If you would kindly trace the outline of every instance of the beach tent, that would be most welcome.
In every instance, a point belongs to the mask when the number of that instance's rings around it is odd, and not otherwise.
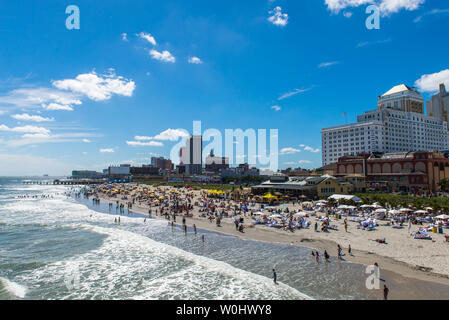
[[[328,199],[333,199],[337,201],[342,200],[351,200],[355,202],[359,202],[362,200],[358,197],[353,195],[345,195],[335,194],[333,195],[328,197]]]
[[[418,210],[413,213],[421,214],[425,214],[429,213],[425,210]]]
[[[299,212],[297,214],[296,212],[293,216],[295,217],[300,216],[298,217],[306,216],[309,214],[305,212]]]

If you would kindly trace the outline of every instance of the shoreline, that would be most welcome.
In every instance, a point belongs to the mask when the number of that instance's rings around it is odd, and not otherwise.
[[[398,260],[372,252],[352,248],[352,255],[347,255],[347,248],[342,247],[344,252],[343,262],[352,263],[367,266],[378,262],[381,272],[381,279],[386,280],[387,285],[390,289],[390,299],[409,299],[413,300],[420,299],[426,300],[449,299],[449,277],[442,274],[431,272],[424,268],[420,268]],[[329,239],[323,239],[304,234],[300,235],[263,226],[257,226],[253,228],[245,228],[244,233],[237,231],[232,221],[224,219],[221,222],[221,227],[217,227],[215,221],[211,223],[204,218],[199,217],[186,217],[186,224],[189,230],[195,224],[198,230],[203,230],[238,237],[243,240],[249,240],[269,243],[286,244],[322,252],[326,249],[331,256],[331,262],[335,262],[337,257],[332,253],[336,252],[337,242]],[[136,203],[131,210],[134,213],[140,214],[147,219],[149,206],[140,206]],[[380,282],[380,289],[372,290],[373,300],[382,296],[383,282]],[[106,202],[115,204],[117,199],[104,197],[102,194],[99,199]],[[151,217],[162,221],[169,221],[164,217],[153,213]],[[176,226],[183,224],[177,219],[183,219],[177,215]],[[125,205],[128,201],[117,200]],[[160,207],[151,207],[152,210]]]

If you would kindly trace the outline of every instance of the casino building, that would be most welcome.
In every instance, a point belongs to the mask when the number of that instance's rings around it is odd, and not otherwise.
[[[369,154],[376,153],[396,153],[422,150],[428,151],[449,149],[449,135],[447,117],[447,106],[440,106],[447,101],[447,96],[444,86],[440,86],[440,92],[438,96],[434,96],[429,104],[431,108],[425,116],[424,111],[424,100],[420,93],[414,88],[402,84],[392,88],[384,94],[378,97],[377,109],[366,112],[358,116],[356,123],[337,126],[322,129],[322,166],[337,162],[340,157],[353,156],[365,153]]]

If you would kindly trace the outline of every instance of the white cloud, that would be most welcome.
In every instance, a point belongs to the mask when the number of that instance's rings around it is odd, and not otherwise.
[[[311,164],[312,162],[313,161],[305,160],[300,160],[298,161],[294,161],[284,162],[284,164],[289,165],[296,165],[307,164]]]
[[[359,42],[357,46],[359,48],[368,46],[373,45],[386,43],[391,42],[391,40],[389,37],[388,39],[375,41],[370,41],[372,42],[367,41],[363,42]]]
[[[193,56],[194,57],[190,57],[188,60],[189,63],[194,64],[201,64],[203,63],[201,59],[197,57]]]
[[[423,75],[422,77],[415,82],[415,86],[417,87],[419,91],[426,92],[431,92],[429,93],[437,92],[439,89],[439,85],[443,83],[444,83],[446,87],[449,87],[449,69],[446,69],[436,73]]]
[[[88,139],[83,139],[82,141],[85,143],[90,143],[92,142]]]
[[[426,16],[431,15],[442,14],[449,13],[449,9],[434,9],[421,15],[415,18],[414,21],[416,23],[420,22]]]
[[[154,37],[150,34],[143,32],[142,32],[138,34],[139,37],[147,41],[153,45],[155,46],[157,44]]]
[[[50,88],[21,88],[10,91],[6,96],[0,96],[0,104],[12,105],[18,108],[35,108],[39,107],[44,104],[50,103],[54,103],[68,106],[73,104],[78,105],[82,103],[80,99],[74,94],[70,92],[64,92]]]
[[[46,105],[44,103],[42,106],[45,110],[49,110],[53,111],[58,110],[73,111],[73,108],[67,105],[64,105],[55,103],[51,103]]]
[[[75,79],[69,79],[53,81],[52,84],[57,88],[63,90],[69,90],[77,94],[82,94],[95,101],[109,100],[113,94],[128,96],[132,96],[135,86],[135,82],[127,79],[121,76],[116,76],[112,68],[110,73],[105,75],[98,75],[93,71],[90,73],[78,75]]]
[[[50,134],[50,131],[44,128],[40,129],[36,129],[36,127],[30,129],[28,125],[27,128],[16,129],[15,131],[8,130],[11,132],[18,132],[25,133],[18,139],[13,139],[5,141],[0,141],[3,144],[9,147],[19,147],[27,145],[34,145],[44,143],[61,143],[78,142],[82,141],[81,138],[86,137],[93,136],[92,134],[83,132]]]
[[[140,141],[154,140],[169,141],[176,141],[181,137],[189,137],[188,133],[184,132],[183,130],[177,129],[172,129],[170,128],[166,130],[157,135],[152,137],[148,136],[135,136],[134,139]]]
[[[142,136],[135,136],[134,139],[137,140],[150,140],[154,139],[152,137]]]
[[[41,122],[45,122],[54,121],[54,118],[46,118],[41,116],[35,115],[30,115],[26,113],[22,114],[17,114],[11,115],[11,117],[17,120],[26,121]]]
[[[310,90],[311,90],[311,88],[307,88],[305,89],[294,89],[294,90],[284,94],[279,97],[278,100],[282,100],[288,98],[297,94],[306,92]]]
[[[301,150],[289,147],[288,148],[284,148],[280,150],[280,154],[283,155],[294,154],[300,152],[301,152]]]
[[[37,88],[21,88],[10,91],[5,95],[0,96],[0,105],[12,106],[16,108],[25,109],[32,109],[43,108],[47,110],[73,110],[73,105],[82,105],[81,97],[85,96],[95,101],[106,100],[110,99],[113,94],[128,96],[132,96],[135,86],[134,81],[126,79],[121,76],[116,76],[113,69],[109,69],[109,73],[104,75],[97,75],[93,70],[91,73],[78,75],[75,79],[68,79],[52,81],[54,88],[47,88],[43,87]]]
[[[281,109],[281,107],[277,105],[275,105],[270,108],[276,111],[280,111]]]
[[[145,142],[139,141],[126,141],[127,144],[131,146],[151,146],[162,147],[163,145],[163,143],[162,142],[154,141]]]
[[[315,149],[309,146],[301,144],[301,145],[298,146],[305,148],[304,149],[304,151],[308,151],[313,153],[317,153],[320,152],[320,149]]]
[[[360,7],[358,6],[373,4],[378,6],[383,16],[387,16],[398,12],[403,9],[411,11],[418,9],[421,4],[425,3],[425,0],[325,0],[325,3],[330,11],[333,13],[338,13],[342,10],[349,7]]]
[[[10,128],[5,125],[0,125],[0,131],[14,132],[27,133],[32,133],[49,134],[51,131],[45,128],[41,127],[31,126],[29,125],[11,128]]]
[[[348,19],[352,17],[353,13],[349,11],[346,11],[343,13],[344,17],[348,18]]]
[[[153,49],[149,51],[149,53],[153,59],[161,61],[166,62],[174,63],[176,60],[175,58],[169,51],[165,50],[163,52],[159,52],[156,50]]]
[[[103,148],[105,149],[100,149],[99,152],[102,153],[113,153],[116,151],[112,148]]]
[[[284,13],[282,13],[282,9],[279,5],[272,10],[269,11],[269,14],[271,14],[271,16],[269,16],[268,21],[277,26],[283,27],[287,25],[288,23],[288,18],[289,20],[288,14]]]
[[[122,40],[127,41],[128,41],[127,37],[127,33],[122,33],[121,37],[122,35]]]
[[[321,68],[326,68],[334,65],[339,64],[339,61],[334,61],[332,62],[324,62],[319,64],[318,67]]]
[[[154,140],[163,140],[176,141],[180,138],[178,137],[187,137],[188,135],[187,133],[182,130],[176,129],[170,129],[170,128],[153,137]]]

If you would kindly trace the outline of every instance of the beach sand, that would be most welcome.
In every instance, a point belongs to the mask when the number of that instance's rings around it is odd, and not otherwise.
[[[358,224],[348,220],[348,233],[344,229],[343,219],[333,220],[330,224],[338,226],[338,231],[330,230],[326,232],[314,232],[314,220],[308,219],[313,222],[311,228],[298,230],[294,232],[285,231],[260,225],[249,229],[250,219],[245,217],[245,228],[244,233],[237,231],[232,218],[224,218],[221,223],[221,227],[217,227],[215,222],[199,217],[198,207],[193,210],[194,218],[186,218],[186,223],[189,229],[195,224],[197,228],[253,240],[280,243],[306,247],[324,252],[325,249],[333,257],[337,257],[337,243],[343,248],[344,261],[366,265],[372,265],[377,262],[381,271],[380,277],[385,280],[390,290],[389,299],[449,299],[449,243],[443,242],[445,236],[441,234],[431,234],[435,242],[428,240],[417,240],[409,236],[408,225],[401,229],[395,229],[382,225],[386,221],[380,221],[381,226],[372,231],[366,231],[354,228]],[[149,205],[139,205],[137,203],[133,205],[132,211],[148,216]],[[373,290],[373,298],[382,297],[383,282],[381,282],[381,290]],[[110,198],[100,195],[100,198],[104,201],[115,203],[118,198]],[[152,217],[167,221],[165,217],[155,216],[155,210],[160,207],[152,207]],[[372,241],[377,238],[386,238],[386,244],[382,244]],[[288,204],[289,209],[299,209],[299,205]],[[352,256],[347,253],[348,245],[352,246]],[[419,226],[412,225],[410,232],[416,231]],[[182,218],[178,216],[176,221],[178,225],[182,223]],[[195,198],[200,195],[200,191],[192,191],[196,194]],[[119,201],[125,205],[128,201]]]

